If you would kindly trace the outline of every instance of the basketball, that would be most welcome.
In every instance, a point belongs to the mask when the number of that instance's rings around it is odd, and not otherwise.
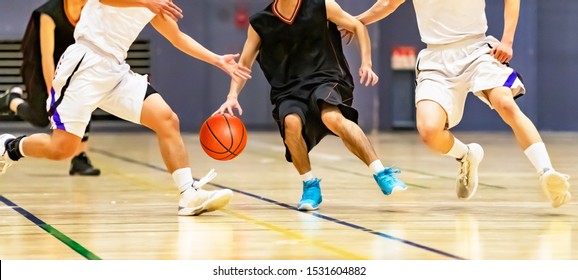
[[[207,155],[214,159],[223,161],[230,160],[238,156],[244,150],[247,140],[247,132],[245,127],[240,118],[227,114],[218,114],[208,118],[201,127],[199,134],[200,142],[203,149]]]

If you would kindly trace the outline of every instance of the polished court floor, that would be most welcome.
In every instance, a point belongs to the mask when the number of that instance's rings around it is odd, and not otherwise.
[[[164,260],[431,260],[578,260],[578,192],[572,202],[558,209],[553,209],[540,189],[537,175],[510,133],[456,133],[465,142],[478,142],[485,148],[485,157],[480,167],[480,186],[476,196],[468,201],[457,200],[454,188],[458,165],[454,160],[432,153],[420,141],[415,131],[372,134],[370,138],[383,162],[401,169],[400,177],[409,184],[409,190],[389,196],[382,195],[366,166],[347,151],[337,137],[327,137],[310,153],[314,173],[322,179],[323,203],[317,212],[299,212],[295,207],[301,195],[300,178],[292,166],[284,160],[282,143],[276,132],[250,132],[246,149],[237,159],[225,162],[215,161],[203,154],[196,134],[183,135],[189,150],[194,177],[198,178],[214,167],[219,174],[206,189],[231,188],[235,193],[232,202],[225,209],[195,217],[177,217],[177,192],[158,152],[156,140],[151,133],[93,133],[90,154],[94,164],[103,169],[100,177],[68,177],[68,163],[25,158],[0,178],[0,260],[48,259],[53,260],[93,259],[116,260]],[[574,193],[578,183],[578,133],[543,133],[555,168],[570,175]]]

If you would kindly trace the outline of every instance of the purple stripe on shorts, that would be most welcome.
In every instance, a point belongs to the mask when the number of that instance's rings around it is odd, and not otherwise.
[[[504,88],[505,87],[511,88],[516,80],[517,76],[517,73],[514,71],[513,71],[510,76],[509,76],[504,84]]]
[[[55,108],[54,113],[52,116],[53,121],[56,126],[56,128],[62,130],[66,131],[65,127],[61,120],[61,119],[57,110],[57,108]],[[51,98],[50,107],[54,106],[55,102],[56,104],[55,96],[55,92],[53,88],[51,88]]]

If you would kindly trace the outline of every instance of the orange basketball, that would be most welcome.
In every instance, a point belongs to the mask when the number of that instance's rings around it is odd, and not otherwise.
[[[200,130],[199,135],[201,145],[206,154],[214,159],[223,161],[230,160],[238,156],[244,150],[247,140],[247,132],[245,127],[240,118],[227,114],[218,114],[208,118],[203,124]]]

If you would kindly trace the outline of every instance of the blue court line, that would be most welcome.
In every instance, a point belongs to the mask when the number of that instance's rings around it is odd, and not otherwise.
[[[433,248],[400,238],[361,226],[328,216],[314,212],[304,212],[299,210],[295,207],[275,200],[244,191],[209,182],[208,184],[224,189],[229,189],[235,192],[239,193],[270,203],[292,210],[312,215],[319,218],[358,230],[399,242],[440,255],[453,259],[460,260],[464,260],[466,259],[456,255]],[[130,158],[122,156],[100,149],[90,148],[90,150],[112,158],[147,167],[164,172],[168,172],[166,169],[158,166],[143,162]],[[195,180],[199,180],[196,177]]]
[[[4,196],[0,194],[0,201],[9,206],[14,210],[51,235],[56,238],[75,251],[84,257],[89,260],[101,260],[101,258],[96,255],[52,226],[46,223],[23,208],[14,203]]]

